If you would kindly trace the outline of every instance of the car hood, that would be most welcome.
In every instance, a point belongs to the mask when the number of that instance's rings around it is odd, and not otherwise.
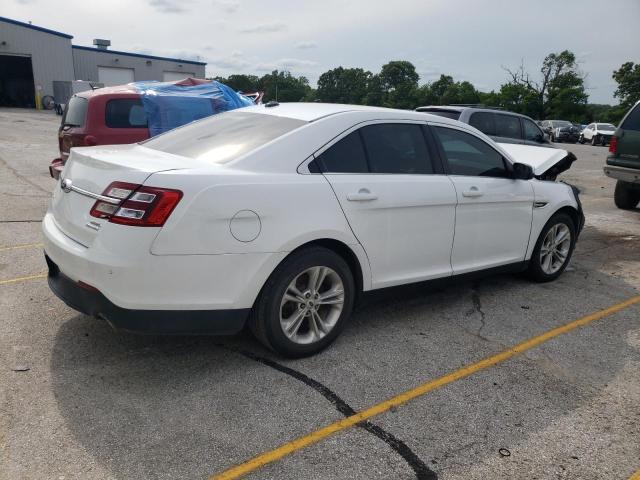
[[[554,180],[558,174],[569,169],[576,158],[574,154],[568,151],[561,149],[515,144],[500,143],[499,146],[509,155],[510,159],[514,162],[526,164],[532,167],[536,178],[546,180]]]

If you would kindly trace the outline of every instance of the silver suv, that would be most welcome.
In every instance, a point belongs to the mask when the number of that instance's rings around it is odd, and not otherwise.
[[[554,148],[548,137],[543,131],[532,119],[527,116],[494,108],[475,106],[462,106],[453,105],[449,106],[425,106],[416,108],[415,111],[438,115],[460,121],[474,127],[487,135],[497,142],[533,145]]]

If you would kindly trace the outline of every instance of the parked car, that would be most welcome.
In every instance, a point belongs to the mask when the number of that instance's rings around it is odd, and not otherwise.
[[[209,80],[188,78],[177,82],[136,82],[125,85],[88,90],[73,95],[66,106],[58,132],[58,139],[60,156],[52,161],[49,167],[50,176],[57,179],[64,166],[71,148],[79,146],[86,146],[135,143],[167,130],[221,111],[248,105],[255,101],[260,101],[262,97],[258,96],[250,100],[238,94],[225,85]],[[153,113],[151,120],[145,107]]]
[[[476,128],[497,142],[522,144],[551,147],[549,140],[539,126],[530,118],[524,115],[493,108],[473,106],[423,106],[415,109],[416,111],[440,116],[460,121]]]
[[[108,320],[114,327],[136,332],[229,334],[241,331],[246,322],[263,344],[286,356],[304,356],[320,351],[335,339],[350,316],[354,303],[363,292],[413,282],[451,278],[477,271],[527,271],[532,280],[544,282],[556,279],[568,264],[584,219],[576,188],[552,180],[571,155],[562,150],[507,144],[510,152],[467,124],[437,116],[373,107],[273,102],[215,115],[138,144],[73,149],[42,224],[51,290],[74,309]]]
[[[580,135],[579,142],[581,143],[590,142],[592,146],[600,145],[604,146],[609,143],[616,130],[615,126],[609,123],[592,123],[587,125]]]
[[[580,133],[580,128],[568,121],[560,120],[544,120],[542,123],[542,128],[549,136],[551,141],[559,143],[564,142],[573,143],[577,143]]]
[[[604,169],[606,175],[617,180],[614,198],[617,207],[623,209],[630,209],[636,207],[640,202],[640,102],[637,102],[627,113],[612,137],[609,146],[609,152]]]

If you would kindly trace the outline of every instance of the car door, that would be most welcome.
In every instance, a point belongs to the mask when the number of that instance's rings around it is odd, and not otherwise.
[[[499,151],[478,136],[450,126],[434,125],[433,131],[439,142],[441,154],[445,160],[448,173],[456,188],[458,204],[456,208],[455,234],[451,260],[453,273],[457,274],[524,261],[531,228],[534,195],[530,181],[511,179],[510,166]]]
[[[315,162],[330,183],[353,231],[368,256],[372,274],[372,289],[451,275],[450,255],[453,242],[455,209],[457,198],[452,182],[443,172],[442,165],[437,163],[438,157],[425,142],[426,125],[408,122],[373,122],[344,134],[334,143],[317,155]]]
[[[501,113],[494,113],[495,129],[496,130],[495,137],[495,141],[501,143],[509,143],[520,144],[524,143],[522,137],[519,117]]]
[[[595,124],[589,124],[584,130],[582,134],[583,134],[583,138],[586,140],[591,140],[593,136]]]

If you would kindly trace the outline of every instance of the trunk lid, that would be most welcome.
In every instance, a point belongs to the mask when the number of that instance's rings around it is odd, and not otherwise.
[[[96,147],[73,148],[61,176],[54,190],[51,206],[51,210],[57,226],[68,236],[88,248],[98,235],[101,225],[106,221],[90,215],[90,211],[96,200],[95,195],[102,195],[106,188],[114,181],[121,181],[141,185],[151,174],[162,171],[197,167],[202,166],[202,162],[146,148],[140,145],[117,145]]]
[[[640,102],[638,102],[625,116],[615,134],[617,138],[617,144],[614,153],[609,155],[607,159],[607,164],[628,168],[640,169]]]
[[[514,144],[506,144],[500,143],[499,145],[509,156],[514,162],[526,164],[532,167],[536,178],[543,180],[555,180],[558,174],[569,169],[576,158],[574,154],[562,149]]]

